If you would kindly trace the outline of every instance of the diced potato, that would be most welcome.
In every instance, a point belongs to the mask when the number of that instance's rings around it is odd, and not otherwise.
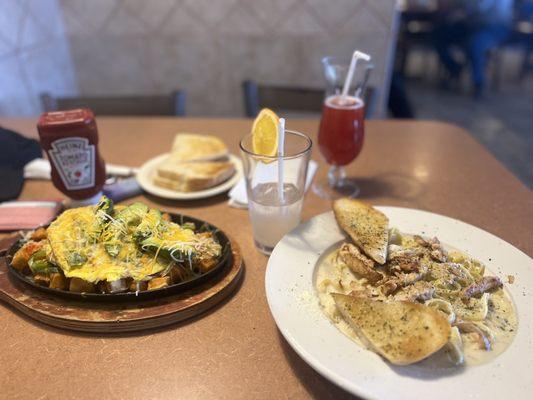
[[[143,291],[147,290],[148,284],[146,281],[132,281],[129,286],[129,291],[135,292],[138,291]]]
[[[28,265],[28,262],[32,255],[34,253],[39,250],[44,246],[45,242],[41,241],[42,242],[36,242],[30,241],[25,244],[17,251],[13,257],[12,262],[12,267],[22,272]]]
[[[152,290],[162,288],[170,285],[170,279],[169,275],[164,277],[159,277],[151,279],[148,283],[148,290]]]
[[[212,239],[213,237],[213,236],[212,232],[206,231],[207,232],[202,232],[197,234],[198,236],[203,238]]]
[[[68,289],[67,288],[67,280],[63,274],[61,273],[54,273],[50,274],[50,280],[49,287],[53,289],[64,290]]]
[[[113,281],[109,282],[107,281],[105,282],[106,288],[106,292],[109,293],[117,293],[124,292],[128,290],[128,286],[126,280],[127,279],[120,279]]]
[[[27,267],[28,267],[28,261],[30,257],[31,256],[28,256],[26,252],[21,249],[19,249],[15,254],[13,258],[11,263],[12,267],[19,271],[25,270],[23,269]]]
[[[39,241],[43,240],[47,238],[47,233],[46,228],[42,227],[34,231],[30,237],[32,239],[30,240]]]
[[[205,273],[211,269],[216,266],[218,259],[215,257],[211,258],[209,258],[199,259],[195,264],[195,266],[199,267],[201,271]]]
[[[166,221],[171,221],[171,218],[169,214],[167,213],[163,213],[161,216],[162,219]]]
[[[94,284],[90,282],[84,280],[80,278],[75,277],[70,279],[69,289],[71,292],[84,293],[94,293],[96,288]]]
[[[108,293],[106,286],[106,282],[104,281],[99,281],[96,285],[96,292],[99,293],[103,294]]]
[[[48,287],[50,283],[50,276],[46,274],[35,274],[33,277],[35,283],[39,284],[39,285]]]
[[[183,271],[178,267],[174,266],[170,271],[169,276],[172,283],[178,283],[182,281],[183,281],[184,275],[185,275]]]

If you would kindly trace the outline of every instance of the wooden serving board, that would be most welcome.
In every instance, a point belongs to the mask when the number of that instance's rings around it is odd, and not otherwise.
[[[243,273],[243,264],[240,249],[236,242],[230,238],[232,253],[232,262],[205,283],[179,294],[164,297],[160,299],[123,303],[82,302],[49,295],[19,281],[9,272],[5,257],[0,258],[0,299],[28,316],[41,322],[55,327],[78,331],[106,333],[135,331],[165,326],[201,314],[227,297],[237,286]],[[6,248],[10,241],[3,240],[0,247]]]

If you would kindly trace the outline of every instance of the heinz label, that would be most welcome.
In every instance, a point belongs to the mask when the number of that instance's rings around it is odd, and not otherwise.
[[[65,186],[69,190],[77,190],[95,186],[95,150],[94,145],[90,144],[88,139],[77,137],[70,137],[57,140],[51,143],[51,148],[48,152],[49,157],[54,164]]]

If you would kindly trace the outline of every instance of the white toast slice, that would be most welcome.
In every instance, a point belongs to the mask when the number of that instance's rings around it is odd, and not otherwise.
[[[183,192],[191,192],[206,189],[217,185],[228,179],[234,174],[235,170],[234,164],[230,162],[187,162],[177,163],[171,160],[167,160],[156,169],[156,174],[154,177],[154,184],[161,187]]]
[[[189,133],[178,133],[174,139],[171,152],[171,156],[173,160],[178,162],[193,161],[210,161],[220,159],[227,157],[229,153],[227,147],[222,140],[215,136]]]
[[[341,198],[333,202],[333,208],[336,219],[339,225],[351,238],[358,247],[369,257],[379,264],[384,264],[387,256],[389,220],[382,212],[360,201],[347,198]]]
[[[400,301],[382,302],[366,298],[334,293],[332,295],[339,311],[361,339],[373,350],[392,363],[398,365],[408,365],[419,361],[429,356],[439,350],[448,342],[451,332],[451,327],[445,316],[433,309],[418,303]]]

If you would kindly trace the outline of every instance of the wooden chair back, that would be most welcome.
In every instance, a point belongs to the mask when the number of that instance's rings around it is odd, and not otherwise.
[[[262,108],[270,108],[277,112],[287,111],[306,112],[312,112],[321,113],[324,99],[324,90],[307,88],[269,85],[261,85],[252,81],[248,80],[243,82],[243,90],[246,116],[252,118],[256,116]],[[363,96],[365,103],[365,111],[367,119],[371,117],[374,106],[374,97],[375,90],[371,87],[367,87]]]
[[[142,115],[154,116],[158,115],[175,116],[184,116],[186,99],[185,92],[178,90],[167,96],[163,95],[147,96],[112,96],[90,97],[54,97],[47,93],[41,94],[41,101],[45,111],[52,111],[65,110],[84,107],[89,108],[97,115],[123,115],[127,116]]]

